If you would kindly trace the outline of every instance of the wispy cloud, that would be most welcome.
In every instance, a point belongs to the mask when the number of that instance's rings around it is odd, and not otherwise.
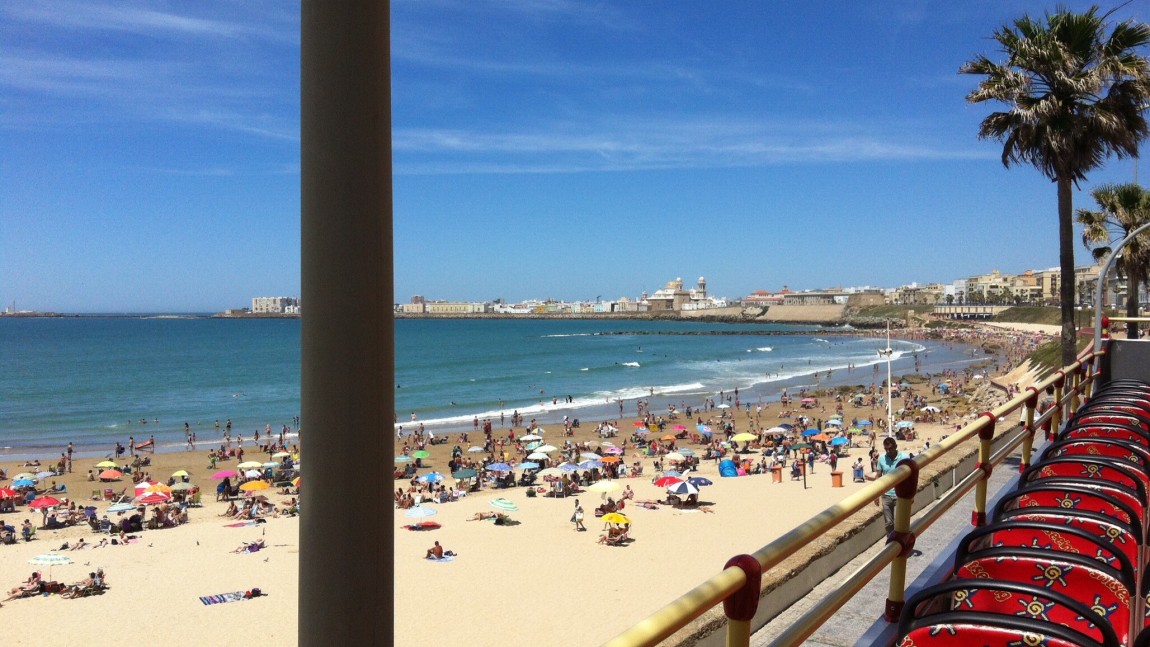
[[[534,132],[496,133],[446,129],[401,129],[393,137],[397,174],[496,173],[533,173],[751,167],[783,164],[972,159],[987,159],[993,156],[983,150],[957,150],[950,146],[924,144],[907,138],[884,137],[838,129],[829,129],[823,124],[726,122],[690,119],[679,122],[668,121],[593,132],[560,132],[552,130]]]
[[[117,31],[152,36],[164,35],[209,36],[231,38],[254,35],[278,38],[281,32],[269,28],[268,23],[247,24],[200,18],[152,9],[146,6],[102,5],[85,2],[37,2],[33,3],[5,3],[0,13],[13,21],[35,24],[48,28],[89,31]]]

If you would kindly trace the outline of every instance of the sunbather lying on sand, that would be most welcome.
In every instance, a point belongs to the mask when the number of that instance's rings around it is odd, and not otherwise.
[[[245,542],[239,547],[231,552],[237,553],[256,552],[266,547],[265,541],[262,538],[253,542]]]

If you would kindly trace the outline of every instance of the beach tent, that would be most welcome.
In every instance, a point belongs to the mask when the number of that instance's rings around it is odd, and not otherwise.
[[[725,459],[719,463],[719,472],[721,477],[734,477],[738,476],[738,468],[734,461],[729,459]]]

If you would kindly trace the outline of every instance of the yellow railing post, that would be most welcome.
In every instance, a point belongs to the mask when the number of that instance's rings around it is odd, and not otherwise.
[[[905,602],[906,561],[913,549],[916,537],[910,530],[911,513],[918,486],[919,467],[913,459],[904,459],[898,463],[900,467],[905,465],[911,468],[911,476],[894,486],[897,498],[894,514],[894,529],[887,541],[900,544],[901,550],[891,563],[888,596],[884,616],[887,621],[893,623],[898,621]]]
[[[1082,387],[1082,375],[1081,366],[1072,371],[1071,378],[1071,398],[1068,413],[1068,418],[1077,410],[1080,404],[1080,390]]]
[[[1033,386],[1029,386],[1026,390],[1030,393],[1025,402],[1025,429],[1027,433],[1023,441],[1020,468],[1020,473],[1024,472],[1031,465],[1034,439],[1036,431],[1034,422],[1036,409],[1038,400],[1038,390]]]
[[[988,483],[993,467],[991,460],[991,443],[995,429],[996,417],[993,413],[988,411],[979,416],[987,418],[987,422],[978,432],[980,441],[979,454],[979,460],[975,467],[976,470],[981,470],[982,474],[976,486],[975,497],[975,508],[972,514],[972,525],[980,527],[986,524],[986,516]]]
[[[1057,377],[1053,384],[1054,390],[1054,412],[1051,417],[1047,431],[1047,435],[1048,439],[1052,439],[1058,432],[1061,426],[1065,406],[1063,402],[1064,394],[1065,372],[1061,369],[1056,372]]]
[[[750,555],[744,554],[731,558],[726,564],[724,569],[735,566],[743,570],[746,575],[746,581],[741,588],[723,601],[724,611],[727,618],[727,647],[748,647],[752,631],[750,624],[756,613],[760,594],[762,569],[759,561]]]

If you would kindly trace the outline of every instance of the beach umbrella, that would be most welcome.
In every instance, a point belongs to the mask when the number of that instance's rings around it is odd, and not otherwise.
[[[56,472],[46,471],[42,471],[35,474],[35,477],[40,480],[54,476],[56,476]]]
[[[439,513],[435,508],[421,505],[416,505],[406,510],[404,514],[409,518],[419,519],[434,516]]]
[[[831,438],[826,434],[820,433],[815,435],[808,437],[809,440],[814,441],[822,441],[824,442],[829,440]]]
[[[431,455],[425,450],[417,450],[412,453],[412,457],[419,459],[427,458]]]
[[[740,432],[742,433],[735,434],[732,438],[733,441],[740,442],[747,442],[757,440],[758,436],[755,434],[748,432]]]
[[[843,424],[841,419],[833,419],[826,421],[826,425],[840,426]]]
[[[519,464],[515,466],[515,469],[522,470],[531,470],[540,468],[539,463],[527,461]]]
[[[593,452],[582,452],[579,457],[590,460],[598,460],[602,457],[598,454]]]
[[[725,403],[721,403],[723,404],[716,405],[716,408],[723,409],[727,409],[731,406]]]
[[[288,452],[283,451],[272,454],[271,458],[278,458],[282,459],[283,458],[289,457],[292,455]]]
[[[831,439],[829,444],[833,446],[840,446],[848,444],[849,440],[845,437],[840,437],[842,436]]]
[[[636,430],[635,433],[636,433],[641,436],[644,436],[652,432],[651,431],[651,430],[645,427]]]
[[[696,455],[695,451],[689,448],[681,448],[677,451],[684,456],[690,457]]]
[[[300,487],[301,477],[298,476],[292,480],[292,484],[294,487],[299,488]]]
[[[676,440],[676,436],[672,434],[666,434],[660,438],[662,439],[660,440],[667,441],[672,441]]]
[[[687,482],[697,487],[708,486],[714,484],[711,480],[705,477],[697,476],[693,477],[688,477]]]
[[[174,478],[178,478],[189,477],[190,475],[186,470],[182,469],[175,472],[173,472],[171,476]]]
[[[621,462],[622,459],[616,455],[609,455],[601,458],[599,462],[606,463],[616,463]]]
[[[262,476],[259,470],[251,469],[244,472],[243,477],[250,479],[256,479]]]
[[[653,483],[657,487],[664,488],[684,481],[676,476],[662,476]]]
[[[774,434],[781,433],[785,433],[790,430],[780,426],[776,426],[766,430],[766,433],[770,433]]]
[[[857,426],[861,427],[870,425],[873,423],[869,420],[864,420],[866,419],[858,421]]]
[[[538,447],[542,446],[542,441],[534,441],[525,446],[528,451],[534,451]]]
[[[595,469],[603,467],[603,463],[598,460],[586,460],[578,464],[578,468],[586,470]]]
[[[236,468],[243,469],[250,469],[261,468],[263,464],[258,461],[245,461],[245,462],[238,464]]]
[[[605,441],[601,443],[602,446],[607,447],[615,447],[614,443],[607,441]]]
[[[52,581],[52,570],[55,565],[67,565],[73,563],[72,559],[68,556],[53,552],[35,556],[27,563],[38,566],[49,566],[49,576],[47,581]]]
[[[266,462],[262,464],[262,468],[269,469],[274,469],[282,466],[282,463],[272,461],[274,462]]]
[[[688,481],[681,481],[681,482],[673,484],[667,487],[667,492],[676,495],[685,495],[698,494],[699,491],[697,487]]]
[[[437,483],[441,482],[444,478],[442,474],[437,472],[430,472],[423,475],[418,478],[419,481],[425,483]]]
[[[195,488],[193,484],[185,482],[179,482],[170,487],[172,491],[189,491]]]
[[[897,423],[896,422],[895,427],[899,428],[903,428],[912,427],[915,423],[912,421],[901,421]]]
[[[791,450],[796,450],[811,449],[811,445],[808,443],[797,443],[791,446]]]
[[[486,469],[490,471],[505,472],[512,471],[512,468],[508,463],[496,462],[498,463],[493,463],[486,466]]]
[[[788,431],[793,430],[794,426],[788,423],[781,423],[777,426],[783,429]]]
[[[550,445],[542,445],[533,449],[538,452],[552,452],[557,450],[557,447]]]
[[[54,497],[48,496],[44,496],[34,499],[29,505],[30,508],[39,509],[59,505],[60,501]]]
[[[107,509],[107,513],[112,514],[127,512],[136,510],[137,508],[136,504],[129,502],[120,502],[112,505]]]
[[[587,487],[587,491],[605,493],[615,491],[621,489],[621,487],[617,482],[609,480],[601,480]]]
[[[550,460],[550,456],[548,454],[541,452],[533,452],[527,455],[528,460],[538,461],[545,460]]]
[[[842,419],[844,415],[837,413],[830,415],[830,419],[833,420],[838,419]]]
[[[631,520],[623,514],[616,512],[612,512],[604,515],[599,519],[605,523],[622,524],[627,525],[631,524]]]
[[[804,403],[812,403],[815,401],[811,398],[802,398],[801,402]]]
[[[480,453],[485,451],[483,447],[477,446],[470,446],[467,451],[470,453]]]
[[[645,422],[641,421],[635,421],[632,423],[634,427],[645,427],[647,426]]]
[[[240,485],[240,490],[247,492],[253,492],[269,488],[270,486],[266,481],[260,480],[251,480]]]
[[[167,485],[162,483],[151,483],[144,491],[149,493],[154,492],[158,492],[170,494],[172,489]]]
[[[605,448],[604,452],[609,455],[619,455],[623,454],[623,449],[613,446]]]
[[[109,460],[105,460],[96,464],[95,467],[100,468],[112,468],[117,467],[117,463],[113,461]]]
[[[505,498],[498,498],[489,502],[491,507],[504,512],[512,512],[520,510],[519,509],[516,503]]]
[[[541,436],[534,434],[529,434],[520,437],[520,440],[528,442],[539,441],[543,439]]]
[[[538,472],[538,476],[545,477],[560,477],[564,475],[564,471],[559,469],[555,467],[544,469]]]
[[[158,492],[152,492],[140,497],[135,498],[137,503],[148,505],[163,503],[171,500],[171,495]]]
[[[662,474],[662,476],[667,477],[679,477],[683,475],[677,470],[665,470]]]
[[[27,472],[23,472],[15,475],[12,479],[19,479],[38,480],[35,474]]]
[[[680,424],[676,424],[673,428],[679,431],[683,431],[687,429],[688,428],[684,425]]]
[[[683,455],[677,452],[673,452],[665,455],[665,459],[672,462],[681,462],[686,459]]]
[[[921,411],[929,412],[934,413],[939,413],[942,411],[938,407],[931,405],[921,407]]]
[[[557,467],[562,471],[567,472],[573,472],[578,470],[581,468],[577,465],[569,462],[564,462]]]
[[[114,469],[104,469],[98,476],[99,479],[104,480],[114,480],[119,479],[124,475],[121,471]]]
[[[698,424],[697,427],[697,431],[701,434],[709,436],[713,433],[712,429],[708,425]]]
[[[411,456],[407,455],[400,455],[394,457],[394,462],[399,463],[405,463],[410,462],[413,460]]]
[[[868,433],[864,430],[858,427],[853,427],[848,430],[851,434],[855,435],[862,434],[866,434]]]
[[[4,487],[0,487],[0,498],[5,499],[10,498],[14,498],[20,496],[17,492],[9,488]]]
[[[821,433],[821,431],[813,428],[809,428],[802,432],[802,436],[809,437],[817,435]]]
[[[18,487],[29,487],[33,486],[37,483],[33,480],[25,478],[20,479],[15,479],[13,482],[13,486]]]
[[[461,480],[473,478],[477,477],[477,470],[470,468],[466,468],[457,471],[452,474],[453,478],[457,480]]]

